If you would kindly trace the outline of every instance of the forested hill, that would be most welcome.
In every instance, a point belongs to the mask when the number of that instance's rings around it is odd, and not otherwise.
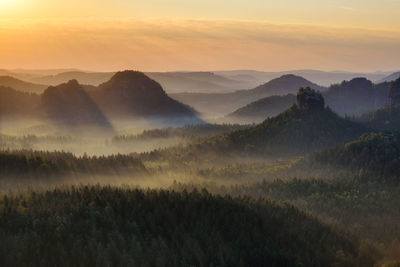
[[[220,94],[222,93],[183,93],[170,95],[174,98],[195,108],[200,112],[209,113],[222,113],[225,115],[234,111],[239,108],[244,106],[250,103],[269,96],[276,95],[281,95],[294,94],[302,87],[309,87],[313,89],[322,91],[326,88],[317,85],[297,75],[288,74],[272,80],[255,88],[244,90],[240,90],[230,93]]]
[[[262,123],[249,129],[241,130],[232,133],[223,138],[229,146],[238,150],[249,151],[253,151],[261,153],[281,154],[290,153],[305,153],[342,142],[350,140],[364,133],[367,129],[361,125],[342,118],[337,115],[329,109],[325,108],[318,110],[308,110],[300,109],[296,104],[291,108],[277,116],[266,120]]]
[[[371,177],[389,180],[395,179],[399,183],[400,155],[400,133],[387,131],[386,132],[365,134],[354,140],[323,151],[314,153],[311,158],[313,161],[324,165],[336,167],[347,168],[362,174],[365,175],[369,174]]]
[[[296,96],[292,94],[288,94],[283,96],[277,95],[264,98],[251,103],[227,115],[226,118],[229,120],[233,120],[244,121],[248,120],[250,122],[257,121],[261,121],[265,120],[265,118],[277,115],[283,111],[289,108],[296,103]]]
[[[214,196],[206,192],[196,192],[147,191],[119,188],[94,186],[96,187],[75,187],[18,195],[4,196],[0,201],[0,265],[5,266],[190,266],[348,266],[362,266],[359,260],[359,241],[351,239],[348,235],[325,225],[288,204],[260,200],[256,201],[245,198],[238,198]]]

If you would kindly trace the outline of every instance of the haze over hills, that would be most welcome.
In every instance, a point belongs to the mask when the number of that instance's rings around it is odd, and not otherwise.
[[[0,76],[0,86],[6,87],[10,87],[16,90],[26,92],[41,93],[48,87],[47,85],[30,83],[31,82],[26,82],[11,76]]]
[[[392,83],[386,82],[378,84],[374,84],[370,81],[364,78],[355,78],[349,81],[344,81],[339,84],[333,84],[326,90],[322,92],[327,105],[334,111],[340,115],[359,116],[363,114],[385,106],[389,100],[389,90]],[[231,113],[226,117],[228,121],[243,122],[258,122],[264,118],[275,115],[283,111],[295,103],[295,99],[294,95],[273,96],[260,99],[244,106]]]
[[[57,124],[61,124],[66,127],[77,126],[83,126],[88,127],[95,126],[105,129],[112,129],[111,124],[97,105],[84,89],[76,80],[72,80],[67,83],[64,83],[54,87],[52,86],[45,90],[41,97],[41,107],[44,117]]]
[[[285,110],[289,108],[296,103],[296,96],[293,94],[286,95],[278,95],[266,97],[250,103],[245,106],[240,108],[233,112],[229,114],[225,117],[228,121],[241,122],[239,123],[248,122],[260,122],[266,119],[265,118],[277,115]]]
[[[341,81],[345,80],[350,80],[357,77],[364,77],[374,82],[378,82],[386,76],[390,74],[390,72],[374,72],[368,73],[358,72],[336,71],[305,70],[295,70],[275,72],[267,72],[251,70],[233,70],[229,71],[215,71],[215,73],[220,75],[224,75],[228,77],[246,77],[256,79],[261,83],[277,78],[283,75],[290,74],[301,76],[315,83],[319,84],[323,86],[330,86],[331,84],[343,82]]]
[[[327,103],[334,111],[342,115],[354,115],[358,116],[364,113],[384,106],[388,103],[388,99],[390,87],[390,83],[373,84],[372,82],[364,78],[356,78],[349,81],[344,81],[341,83],[332,85],[324,94]]]
[[[252,102],[265,97],[275,95],[284,95],[297,92],[300,87],[309,87],[318,90],[322,90],[326,89],[299,76],[288,74],[272,80],[264,84],[249,90],[240,90],[230,93],[219,94],[193,93],[189,93],[171,94],[172,97],[189,105],[202,112],[215,115],[224,115]]]
[[[376,82],[379,83],[390,82],[395,80],[399,78],[400,78],[400,72],[395,72],[382,79]]]
[[[99,126],[105,129],[112,129],[109,119],[117,120],[122,119],[132,120],[140,118],[147,120],[157,120],[166,124],[181,125],[188,123],[203,123],[195,110],[169,97],[158,83],[152,80],[142,73],[134,71],[123,71],[115,74],[109,81],[102,84],[98,87],[92,86],[82,86],[75,79],[54,87],[50,86],[41,96],[41,102],[38,95],[24,93],[8,88],[2,88],[0,92],[2,96],[2,116],[11,115],[17,117],[27,116],[31,118],[48,120],[59,125],[72,126]]]
[[[302,155],[320,149],[351,140],[370,130],[366,127],[358,123],[342,118],[329,109],[324,107],[324,100],[321,94],[309,88],[304,89],[300,89],[297,95],[297,104],[276,116],[265,120],[261,123],[251,127],[226,134],[207,139],[200,143],[189,146],[182,150],[166,150],[166,154],[161,156],[171,157],[175,154],[182,154],[198,155],[202,157],[211,151],[215,153],[219,153],[225,157],[231,155],[273,156]]]
[[[224,92],[253,87],[259,84],[258,80],[254,79],[247,80],[245,79],[233,79],[229,78],[209,72],[145,72],[146,75],[160,83],[168,93],[185,92]],[[28,78],[31,82],[41,83],[51,85],[55,85],[66,82],[72,79],[76,79],[79,83],[93,85],[97,86],[109,80],[116,72],[95,72],[73,71],[69,72],[64,72],[51,75]]]
[[[0,86],[0,118],[4,119],[5,118],[12,118],[10,119],[21,117],[31,117],[33,113],[37,112],[37,110],[40,104],[40,96],[36,94],[18,91],[11,88],[7,87]]]

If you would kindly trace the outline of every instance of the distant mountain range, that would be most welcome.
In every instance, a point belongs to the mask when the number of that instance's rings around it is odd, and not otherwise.
[[[257,79],[260,83],[264,83],[269,80],[277,78],[283,75],[290,74],[301,76],[315,83],[325,86],[329,86],[332,84],[339,83],[345,80],[350,80],[357,77],[364,77],[375,82],[379,82],[388,75],[391,73],[389,72],[374,72],[370,73],[360,72],[333,71],[307,70],[295,70],[276,72],[266,72],[250,70],[233,70],[231,71],[215,71],[214,73],[216,74],[234,78],[250,78]]]
[[[350,80],[356,77],[364,77],[376,83],[384,81],[391,72],[376,72],[370,73],[354,72],[336,71],[302,70],[296,70],[276,72],[268,72],[249,70],[233,70],[231,71],[205,71],[201,72],[191,71],[167,72],[146,72],[145,74],[160,83],[168,93],[173,93],[194,92],[198,93],[211,92],[216,93],[231,92],[236,90],[253,88],[259,85],[286,74],[294,74],[324,86],[328,86],[335,83],[339,83],[345,80]],[[37,70],[16,69],[12,70],[0,70],[0,76],[10,76],[33,83],[52,85],[54,86],[75,79],[81,84],[98,85],[107,81],[116,73],[114,72],[105,72],[85,71],[74,69],[59,69]]]
[[[374,84],[370,81],[364,78],[354,78],[354,79],[330,86],[329,88],[322,93],[325,98],[326,103],[332,110],[341,115],[357,116],[383,107],[388,103],[390,87],[392,83],[386,82],[378,84]],[[295,103],[296,99],[294,95],[290,94],[289,95],[271,96],[260,99],[246,105],[227,115],[225,119],[229,121],[239,122],[243,123],[258,122],[268,117],[276,115],[283,111]]]
[[[262,98],[274,95],[284,95],[297,92],[300,87],[308,87],[322,91],[327,89],[298,76],[289,74],[272,80],[264,84],[249,90],[240,90],[230,93],[225,93],[221,94],[215,93],[214,94],[208,93],[187,93],[171,94],[171,97],[190,105],[201,112],[212,114],[224,114],[224,115],[233,111],[240,107]]]
[[[170,93],[183,92],[226,92],[253,87],[259,84],[258,79],[253,79],[247,80],[230,78],[215,74],[211,72],[145,72],[147,76],[160,83],[166,91]],[[78,80],[82,84],[99,85],[109,80],[116,72],[93,72],[71,71],[51,75],[28,78],[31,82],[52,85],[56,85],[74,79]]]
[[[28,92],[41,93],[48,87],[47,85],[30,83],[31,82],[26,82],[11,76],[0,76],[0,86],[6,87],[10,87],[16,90],[21,91]]]
[[[188,123],[201,123],[202,121],[195,110],[169,97],[159,84],[142,73],[134,71],[124,71],[117,73],[108,81],[97,87],[93,86],[82,86],[75,80],[55,86],[50,86],[40,95],[21,92],[10,88],[0,87],[0,117],[10,117],[37,118],[50,120],[51,122],[66,126],[98,126],[108,129],[112,128],[110,120],[126,119],[128,120],[142,118],[152,120],[159,120],[167,124],[180,125]]]
[[[377,82],[377,83],[390,82],[395,80],[399,78],[400,78],[400,72],[395,72],[386,77],[378,81]]]

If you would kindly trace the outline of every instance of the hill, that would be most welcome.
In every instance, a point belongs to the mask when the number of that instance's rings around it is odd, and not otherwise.
[[[88,91],[91,96],[101,109],[108,116],[114,118],[125,118],[144,117],[158,119],[169,119],[181,124],[187,122],[198,123],[202,121],[197,117],[197,112],[191,108],[169,97],[163,89],[160,84],[151,79],[141,72],[133,71],[124,71],[116,73],[109,81],[102,84],[95,90]]]
[[[292,106],[291,108],[275,117],[266,120],[262,123],[252,128],[234,132],[227,136],[227,143],[236,150],[249,151],[256,152],[262,154],[278,155],[283,154],[301,154],[349,140],[358,136],[368,129],[358,124],[342,118],[327,108],[317,111],[307,110],[303,110],[296,106]]]
[[[374,85],[371,81],[364,78],[356,78],[349,81],[343,81],[343,83],[331,85],[328,89],[322,93],[328,106],[340,115],[356,116],[380,107],[384,107],[388,102],[388,98],[390,87],[392,83],[387,82]],[[275,115],[283,111],[295,103],[295,96],[272,96],[255,101],[243,107],[228,115],[227,118],[234,121],[255,122],[260,121],[264,117]]]
[[[83,87],[75,80],[72,80],[67,83],[61,84],[55,87],[51,86],[41,95],[41,108],[44,113],[43,116],[58,124],[64,124],[68,126],[99,126],[97,127],[112,129],[112,127],[108,120],[98,106],[90,97]]]
[[[48,86],[46,85],[30,83],[31,82],[26,82],[10,76],[0,76],[0,86],[6,87],[10,87],[16,90],[25,92],[42,93]]]
[[[360,116],[356,120],[373,128],[379,130],[400,130],[400,78],[391,83],[384,83],[389,86],[390,90],[387,97],[387,104],[383,107],[370,112],[365,113]]]
[[[377,83],[390,82],[395,80],[399,78],[400,78],[400,72],[395,72],[378,81]]]
[[[320,164],[350,169],[354,171],[358,174],[361,170],[365,176],[367,174],[375,179],[383,179],[387,180],[394,179],[398,180],[398,170],[400,167],[400,134],[397,132],[383,132],[379,133],[367,133],[356,139],[329,149],[314,153],[311,159]]]
[[[267,72],[251,70],[242,70],[220,71],[215,71],[215,73],[221,75],[234,78],[235,77],[245,76],[249,79],[257,80],[260,84],[287,74],[292,74],[297,75],[321,85],[326,86],[330,86],[331,84],[335,84],[344,80],[350,80],[356,77],[364,77],[373,81],[381,80],[389,73],[383,72],[362,73],[360,72],[334,71],[324,71],[308,69],[301,69],[299,70],[295,70],[276,72]]]
[[[384,83],[375,85],[370,81],[365,78],[356,78],[349,81],[344,81],[339,84],[335,84],[329,87],[327,91],[323,93],[327,103],[327,105],[340,115],[360,115],[366,112],[382,107],[387,103],[390,87],[390,83]]]
[[[276,116],[283,111],[289,108],[296,103],[296,96],[292,94],[289,94],[284,96],[272,96],[260,99],[249,104],[227,115],[226,119],[230,121],[247,122],[260,122],[264,120],[268,117]]]
[[[370,130],[358,123],[342,118],[329,109],[323,107],[323,99],[320,94],[311,89],[300,89],[297,100],[299,105],[294,105],[289,109],[274,117],[267,119],[261,123],[249,128],[235,131],[230,133],[202,140],[201,142],[190,144],[185,147],[175,147],[160,151],[156,151],[152,154],[144,155],[144,158],[154,159],[161,158],[169,161],[188,162],[193,159],[198,160],[209,160],[216,156],[222,159],[240,156],[258,156],[277,157],[296,156],[308,153],[340,143],[348,141],[358,137],[362,134]]]
[[[94,85],[96,86],[110,79],[115,73],[113,72],[94,72],[72,71],[65,72],[57,73],[56,74],[37,77],[32,78],[33,81],[40,83],[52,85],[54,86],[63,83],[65,83],[71,80],[77,80],[79,83],[84,84]]]
[[[53,189],[42,193],[36,192],[6,196],[0,200],[1,213],[0,222],[2,241],[0,245],[0,262],[5,266],[40,265],[44,262],[52,266],[97,265],[132,266],[358,266],[359,250],[359,241],[351,239],[341,232],[325,225],[288,204],[276,203],[266,200],[255,201],[250,199],[214,196],[206,192],[175,192],[92,186]]]
[[[238,77],[234,78],[230,78],[215,74],[211,72],[146,72],[145,74],[152,79],[160,83],[165,90],[169,93],[186,92],[223,92],[246,88],[257,85],[257,81],[244,79]],[[57,74],[31,78],[30,81],[52,85],[56,85],[75,79],[82,84],[87,84],[97,86],[109,80],[116,72],[95,72],[73,71],[69,71],[67,72],[57,73]]]
[[[277,95],[284,95],[297,92],[300,87],[309,87],[318,90],[323,90],[324,88],[313,83],[299,76],[293,75],[285,75],[268,82],[253,89],[236,91],[232,93],[216,94],[194,93],[171,94],[172,97],[187,104],[204,113],[224,115],[252,102],[268,96]]]
[[[0,86],[0,118],[7,118],[5,117],[12,118],[31,117],[35,112],[40,104],[40,96],[36,94],[18,91],[11,88],[7,87]]]

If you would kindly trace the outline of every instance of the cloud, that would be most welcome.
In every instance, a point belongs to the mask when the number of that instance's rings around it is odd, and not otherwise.
[[[230,20],[176,20],[170,19],[157,20],[113,19],[90,19],[51,20],[0,21],[0,56],[5,67],[75,67],[106,70],[125,68],[131,66],[141,69],[149,70],[239,68],[284,69],[299,67],[310,67],[323,69],[364,68],[394,68],[400,58],[397,48],[400,44],[400,31],[381,29],[352,28],[299,24],[277,24],[265,22]]]

